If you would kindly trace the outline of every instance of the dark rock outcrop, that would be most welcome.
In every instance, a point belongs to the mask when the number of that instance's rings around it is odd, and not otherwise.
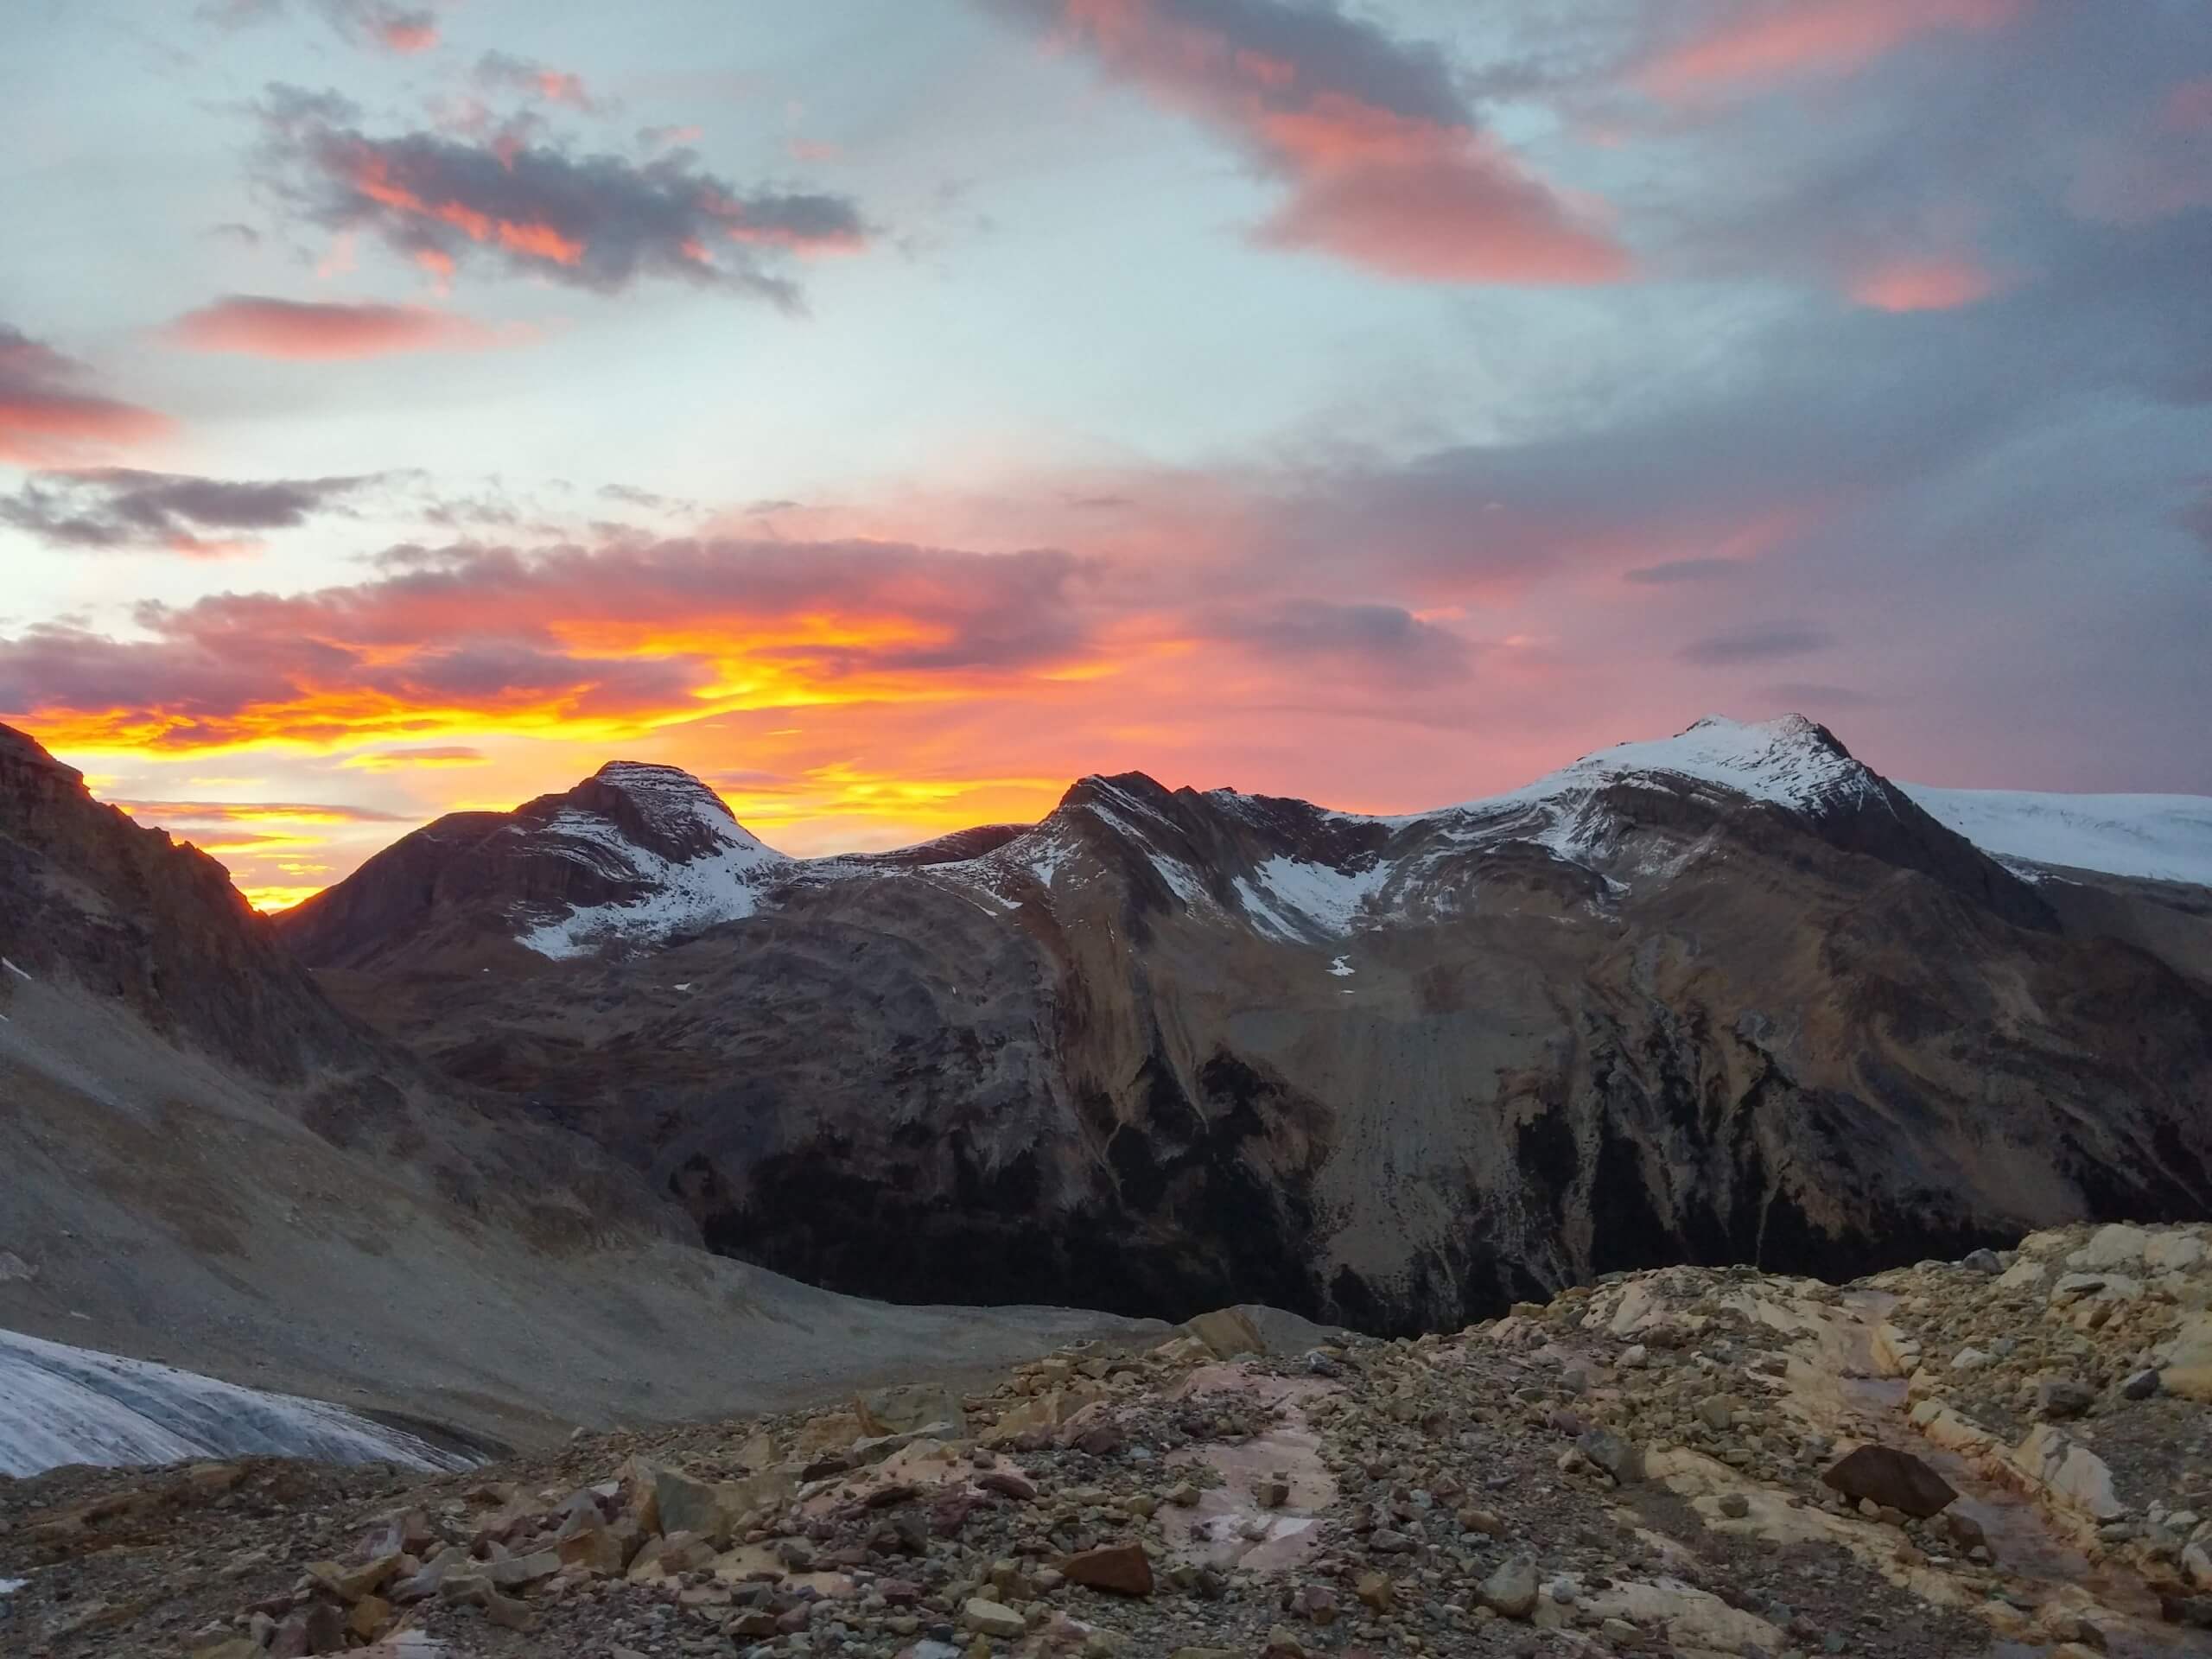
[[[306,972],[233,887],[216,860],[92,798],[79,774],[20,732],[0,725],[0,955],[26,974],[65,974],[92,990],[120,999],[156,1030],[202,1046],[264,1076],[292,1080],[319,1060],[359,1058],[372,1045],[321,996]]]

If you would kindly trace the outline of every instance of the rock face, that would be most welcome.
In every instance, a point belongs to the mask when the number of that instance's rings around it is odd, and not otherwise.
[[[1352,817],[1291,800],[1165,788],[1140,775],[1083,779],[1044,823],[896,857],[749,863],[741,918],[658,948],[604,925],[653,902],[563,888],[600,931],[550,917],[523,874],[585,809],[557,796],[495,822],[435,825],[277,925],[341,1002],[448,1070],[588,1135],[682,1198],[714,1248],[840,1287],[900,1300],[1055,1300],[1174,1318],[1248,1299],[1381,1331],[1446,1325],[1596,1273],[1667,1261],[1743,1261],[1829,1273],[1963,1250],[2081,1217],[2196,1215],[2212,1202],[2212,896],[2195,888],[2026,878],[1951,832],[1809,721],[1702,722],[1675,739],[1611,749],[1512,794],[1404,819]],[[548,963],[544,931],[620,947]]]
[[[291,1081],[321,1060],[361,1058],[373,1046],[327,1002],[213,858],[92,799],[78,771],[60,763],[19,731],[0,725],[0,955],[15,966],[0,973],[0,1014],[16,982],[58,973],[122,1002],[160,1033],[185,1036],[262,1076]]]

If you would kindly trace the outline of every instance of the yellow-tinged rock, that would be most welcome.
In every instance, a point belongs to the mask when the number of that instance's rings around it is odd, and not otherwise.
[[[378,1595],[365,1595],[353,1605],[348,1616],[346,1627],[353,1634],[365,1641],[374,1641],[391,1621],[394,1611],[391,1604]]]
[[[1182,1330],[1205,1344],[1216,1357],[1225,1360],[1246,1354],[1265,1354],[1268,1346],[1252,1319],[1239,1308],[1230,1307],[1203,1313],[1185,1322]]]
[[[2160,1386],[2165,1393],[2198,1402],[2212,1402],[2212,1315],[2195,1314],[2183,1321],[2180,1330],[2165,1348],[2166,1360],[2160,1372]]]

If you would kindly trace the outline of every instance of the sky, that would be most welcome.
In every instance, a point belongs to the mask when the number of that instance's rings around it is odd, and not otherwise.
[[[263,906],[296,901],[433,816],[562,790],[614,757],[687,766],[768,842],[796,854],[887,847],[970,823],[1034,819],[1080,774],[1117,772],[1402,812],[1506,790],[1600,746],[1675,731],[1701,715],[1812,715],[1889,775],[1952,786],[2212,793],[2212,9],[2199,0],[18,0],[0,74],[0,709],[129,810],[213,852]]]

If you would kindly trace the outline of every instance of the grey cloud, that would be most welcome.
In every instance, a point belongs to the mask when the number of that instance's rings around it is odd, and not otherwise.
[[[294,216],[330,230],[372,232],[402,254],[443,271],[484,264],[600,293],[614,293],[647,278],[672,279],[748,294],[790,309],[799,304],[798,286],[771,264],[783,255],[857,249],[869,235],[857,205],[842,195],[742,187],[700,169],[687,152],[638,163],[609,155],[575,156],[549,145],[493,140],[483,143],[419,130],[389,138],[370,137],[327,99],[279,86],[264,99],[261,177]]]
[[[54,545],[91,550],[157,548],[188,553],[209,550],[207,540],[299,527],[317,513],[335,510],[344,499],[373,480],[373,475],[281,480],[230,480],[111,467],[33,475],[13,497],[0,497],[0,521]]]
[[[1682,558],[1626,570],[1624,580],[1643,585],[1662,585],[1723,579],[1741,574],[1744,568],[1740,561],[1713,557]]]
[[[1702,666],[1727,666],[1808,655],[1831,647],[1838,642],[1827,630],[1800,624],[1783,623],[1747,628],[1696,640],[1681,648],[1677,654],[1682,661]]]

